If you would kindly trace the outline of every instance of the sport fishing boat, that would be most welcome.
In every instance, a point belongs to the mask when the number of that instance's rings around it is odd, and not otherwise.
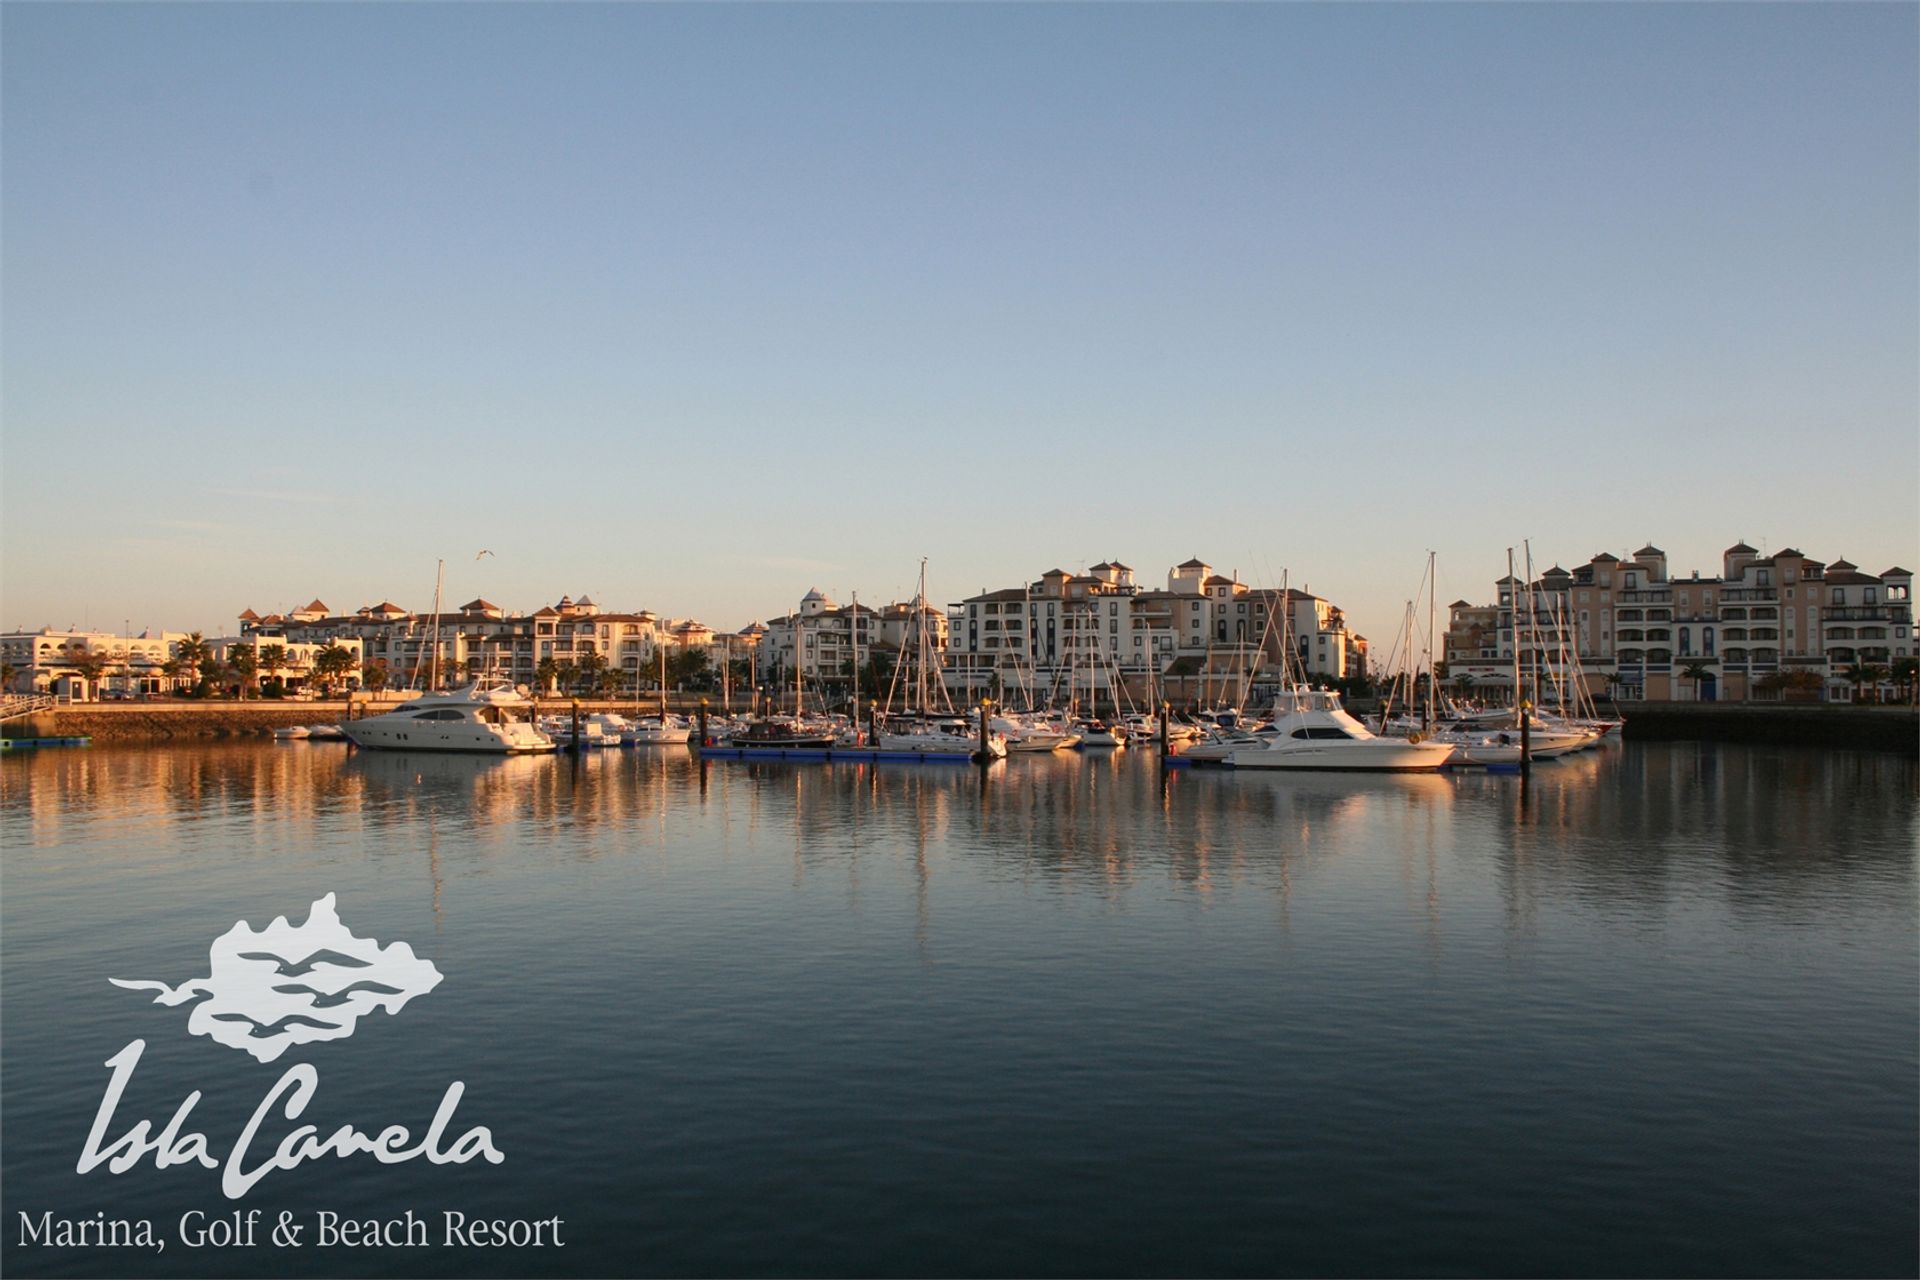
[[[534,725],[532,704],[511,687],[503,684],[483,689],[478,682],[461,690],[423,695],[383,714],[346,722],[340,728],[356,746],[367,749],[517,754],[555,751],[555,742]]]
[[[1455,749],[1452,744],[1379,737],[1342,708],[1337,691],[1295,688],[1280,693],[1273,708],[1271,733],[1260,735],[1266,741],[1230,752],[1226,762],[1237,768],[1394,771],[1436,770],[1447,764]]]

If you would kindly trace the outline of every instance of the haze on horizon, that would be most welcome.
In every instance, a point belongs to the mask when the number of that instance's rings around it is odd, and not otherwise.
[[[1434,549],[1441,599],[1484,600],[1523,538],[1540,568],[1657,542],[1678,572],[1711,572],[1734,540],[1882,569],[1915,564],[1920,503],[1920,11],[1913,6],[147,6],[0,7],[0,624],[228,630],[240,609],[430,603],[436,558],[446,558],[448,604],[479,596],[525,611],[568,594],[735,627],[789,609],[810,586],[876,603],[910,597],[922,555],[936,603],[1117,557],[1150,586],[1191,555],[1263,587],[1282,577],[1329,597],[1384,651]]]

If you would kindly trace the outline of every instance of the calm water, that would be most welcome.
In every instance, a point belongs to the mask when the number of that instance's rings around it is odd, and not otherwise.
[[[1916,961],[1916,765],[1884,756],[1678,744],[1616,746],[1542,767],[1524,805],[1516,777],[1281,777],[1159,770],[1149,757],[1013,759],[982,778],[972,766],[697,764],[681,753],[487,762],[299,744],[51,751],[2,760],[5,1272],[27,1274],[1915,1274],[1920,1223],[1920,961]],[[450,1080],[466,1082],[454,1131],[484,1123],[507,1160],[498,1166],[331,1160],[272,1175],[239,1204],[265,1211],[256,1248],[166,1252],[21,1247],[19,1213],[150,1218],[165,1238],[186,1211],[229,1212],[216,1172],[195,1168],[74,1171],[114,1054],[136,1036],[148,1044],[109,1137],[205,1092],[189,1123],[222,1155],[287,1065],[310,1060],[321,1077],[307,1122],[424,1128]],[[259,928],[331,891],[355,934],[408,942],[446,975],[433,993],[269,1065],[186,1032],[187,1008],[162,1008],[106,979],[204,977],[210,941],[242,918]],[[433,1224],[430,1248],[274,1248],[264,1237],[280,1211],[395,1217],[410,1208]],[[565,1221],[562,1250],[468,1249],[440,1244],[441,1212]]]

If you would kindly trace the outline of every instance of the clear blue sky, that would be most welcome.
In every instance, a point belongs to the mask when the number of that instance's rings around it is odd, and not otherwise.
[[[1342,604],[1385,650],[1431,547],[1440,553],[1442,599],[1487,597],[1509,546],[1530,537],[1543,565],[1658,541],[1684,573],[1738,538],[1883,569],[1920,546],[1920,49],[1914,5],[834,6],[5,4],[3,105],[4,573],[0,623],[228,629],[240,608],[428,602],[436,557],[449,560],[449,595],[531,610],[565,592],[734,626],[790,607],[811,584],[876,601],[909,593],[923,554],[940,600],[1113,556],[1155,580],[1190,554],[1267,585],[1281,572]]]

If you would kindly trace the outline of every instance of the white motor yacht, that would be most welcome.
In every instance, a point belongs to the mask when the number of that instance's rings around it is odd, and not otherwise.
[[[357,746],[369,749],[475,752],[497,754],[548,752],[556,749],[553,740],[534,727],[531,703],[508,685],[484,689],[477,683],[458,691],[424,695],[387,712],[342,724],[342,731]]]
[[[990,731],[1005,736],[1009,752],[1049,752],[1067,749],[1079,743],[1079,737],[1062,722],[1049,721],[1039,714],[1012,714],[996,715],[990,721]]]
[[[688,743],[693,728],[688,721],[678,716],[654,716],[642,718],[633,723],[621,736],[625,745],[676,745]]]
[[[1435,770],[1447,764],[1455,749],[1452,744],[1379,737],[1342,708],[1337,691],[1300,689],[1281,692],[1273,709],[1272,730],[1262,743],[1233,750],[1226,761],[1237,768],[1272,768],[1389,771]]]
[[[934,721],[907,721],[892,729],[881,729],[876,746],[883,752],[910,752],[922,754],[939,754],[976,755],[981,749],[977,726],[960,719]],[[1007,755],[1008,742],[1005,734],[994,732],[989,725],[985,749],[989,758],[1000,759]]]

